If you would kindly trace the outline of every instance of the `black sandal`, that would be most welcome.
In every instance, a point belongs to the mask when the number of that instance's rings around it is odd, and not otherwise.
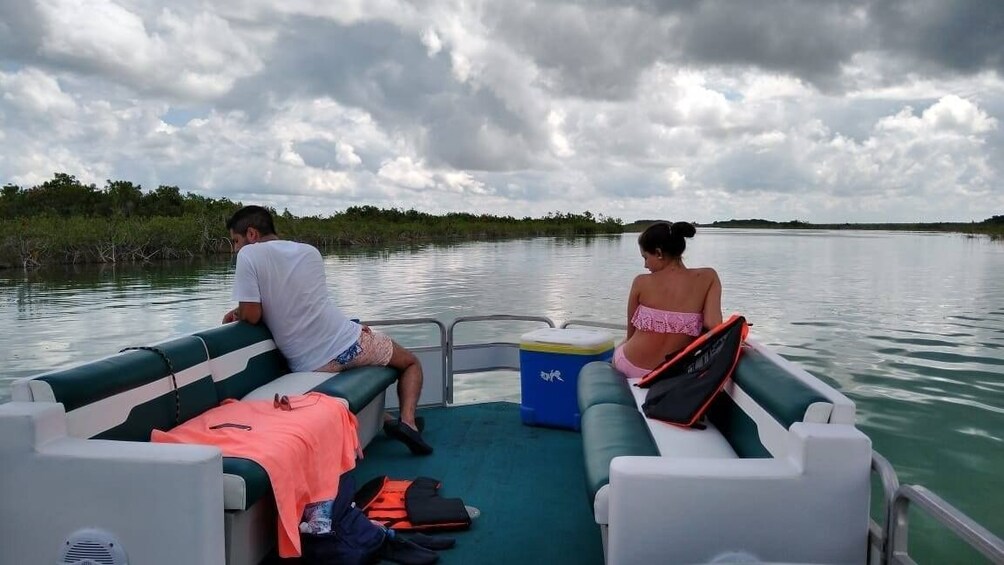
[[[433,453],[433,448],[425,442],[420,433],[398,419],[384,424],[384,431],[388,436],[404,443],[414,455],[428,455]]]
[[[423,416],[415,416],[415,423],[417,428],[420,433],[424,432],[425,424],[425,420]],[[383,427],[385,432],[389,434],[388,429],[396,420],[390,419],[386,419]]]

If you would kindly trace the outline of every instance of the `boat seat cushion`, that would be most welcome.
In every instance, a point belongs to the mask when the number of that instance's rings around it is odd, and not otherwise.
[[[608,363],[599,361],[587,364],[582,368],[578,376],[577,395],[580,414],[585,412],[589,407],[599,404],[616,404],[635,407],[635,401],[626,378]]]
[[[241,400],[272,400],[276,394],[283,395],[292,395],[305,394],[332,377],[332,373],[316,372],[300,372],[286,374],[255,389],[245,395]]]
[[[582,418],[581,425],[588,493],[601,518],[605,498],[596,496],[609,481],[610,462],[617,456],[659,456],[677,458],[767,458],[783,456],[787,449],[787,429],[797,421],[826,423],[832,403],[809,385],[791,377],[766,358],[748,352],[741,357],[731,383],[727,387],[728,394],[719,394],[709,410],[705,428],[688,430],[646,418],[640,409],[648,390],[635,387],[607,362],[589,363],[580,371],[577,388],[577,399]]]
[[[581,431],[584,438],[589,437],[583,443],[587,488],[591,505],[600,488],[609,483],[610,463],[617,456],[656,456],[660,454],[643,416],[632,403],[631,407],[618,404],[599,404],[591,406],[583,412],[581,420]]]
[[[719,394],[713,401],[707,412],[707,419],[721,434],[740,458],[769,458],[773,456],[761,439],[757,423],[727,394]]]
[[[348,400],[350,411],[357,415],[368,404],[397,380],[399,374],[396,369],[384,366],[365,366],[350,369],[333,375],[311,389],[311,391],[321,392],[334,397]]]
[[[265,469],[255,461],[249,459],[237,457],[223,457],[224,510],[245,510],[249,508],[265,496],[271,494],[271,482]]]
[[[243,398],[252,391],[274,380],[277,376],[289,373],[287,362],[275,344],[267,327],[263,324],[254,325],[242,323],[224,325],[194,334],[204,342],[218,396],[221,401],[228,398],[239,399]]]
[[[832,403],[808,384],[787,374],[763,355],[747,351],[741,356],[732,379],[737,386],[763,408],[787,430],[796,422],[808,422],[827,423],[832,409]],[[815,416],[815,407],[829,407],[829,409]]]
[[[154,345],[169,359],[178,384],[178,394],[176,399],[167,361],[155,350],[132,350],[79,366],[20,380],[13,389],[19,400],[62,403],[66,411],[68,432],[75,437],[149,442],[152,429],[168,430],[214,407],[226,398],[271,399],[276,393],[288,395],[317,391],[345,400],[352,412],[357,415],[398,378],[398,370],[387,367],[359,367],[336,374],[316,372],[290,373],[266,326],[239,323],[226,325]],[[271,483],[263,467],[248,459],[223,457],[224,506],[225,510],[246,510],[271,492]],[[179,399],[181,418],[177,418]]]
[[[196,416],[218,404],[219,400],[214,386],[205,348],[198,338],[186,336],[153,345],[170,361],[178,388],[177,397],[168,364],[159,352],[148,350],[132,350],[72,368],[43,374],[27,381],[33,402],[61,402],[66,410],[68,433],[74,437],[137,441],[148,441],[152,429],[167,430]]]
[[[277,348],[268,329],[263,324],[255,325],[239,323],[226,325],[194,334],[205,342],[219,399],[263,398],[272,396],[275,392],[293,394],[316,391],[347,400],[353,413],[357,414],[398,378],[398,370],[388,367],[358,367],[336,374],[306,372],[289,374],[286,362]],[[303,383],[312,383],[310,388],[299,388]],[[284,375],[276,380],[275,375]]]

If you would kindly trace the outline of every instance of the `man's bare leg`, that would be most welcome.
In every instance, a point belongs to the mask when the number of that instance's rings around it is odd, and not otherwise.
[[[401,346],[397,342],[393,342],[393,353],[388,365],[400,371],[401,373],[397,383],[397,390],[400,408],[400,420],[414,430],[418,429],[415,420],[416,411],[421,392],[423,380],[423,374],[421,364],[414,354]]]
[[[412,453],[418,455],[428,455],[433,453],[433,449],[422,437],[416,424],[416,410],[422,387],[423,375],[420,363],[413,354],[393,341],[393,351],[391,359],[388,365],[400,371],[397,387],[400,409],[400,423],[391,419],[384,427],[385,432],[391,437],[405,443]],[[385,414],[385,420],[389,417]]]

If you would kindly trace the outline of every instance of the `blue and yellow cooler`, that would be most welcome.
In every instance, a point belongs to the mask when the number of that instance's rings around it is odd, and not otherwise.
[[[563,428],[578,430],[580,417],[576,394],[578,373],[585,364],[598,360],[611,360],[614,344],[613,337],[606,331],[590,329],[568,329],[544,328],[521,335],[520,352],[521,382],[521,416],[523,424]]]

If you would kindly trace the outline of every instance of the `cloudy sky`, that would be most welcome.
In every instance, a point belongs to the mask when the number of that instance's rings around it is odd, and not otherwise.
[[[173,0],[0,0],[0,182],[32,186],[61,171],[102,187],[106,179],[135,181],[148,190],[165,183],[203,194],[286,208],[296,214],[329,214],[353,205],[532,215],[587,211],[625,219],[662,218],[704,221],[754,217],[822,222],[978,220],[1004,212],[1004,5],[1000,0],[641,0],[532,1],[522,0]]]

